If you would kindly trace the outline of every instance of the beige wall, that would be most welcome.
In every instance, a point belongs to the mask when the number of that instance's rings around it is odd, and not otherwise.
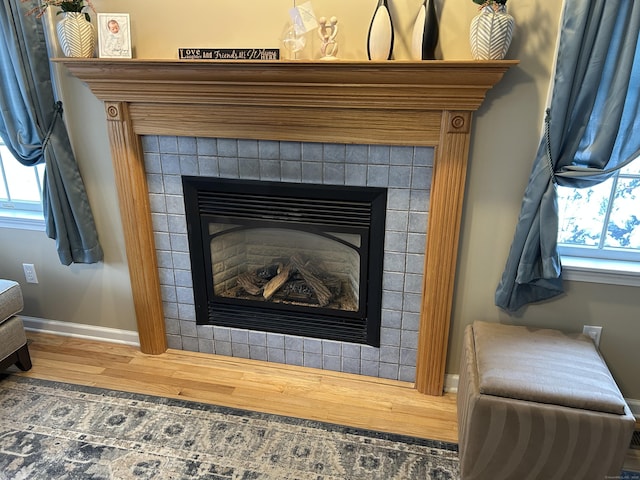
[[[584,323],[604,326],[601,349],[626,397],[640,399],[640,348],[638,288],[567,282],[565,297],[524,309],[517,317],[510,317],[494,306],[494,292],[506,259],[539,135],[552,63],[561,2],[539,2],[520,0],[507,4],[516,21],[516,33],[507,58],[520,59],[520,65],[508,72],[502,82],[490,91],[484,104],[475,115],[457,281],[447,373],[457,373],[463,327],[476,319],[558,328],[567,331],[580,331]],[[60,73],[66,119],[91,201],[105,255],[105,262],[98,265],[60,266],[53,241],[44,238],[42,233],[0,229],[0,275],[21,281],[24,289],[27,315],[65,321],[132,330],[136,328],[121,227],[102,105],[81,82],[71,77],[62,69]],[[277,47],[287,22],[292,0],[249,0],[245,2],[193,0],[179,4],[162,0],[93,0],[98,11],[127,12],[131,14],[132,38],[137,58],[176,58],[177,47]],[[366,31],[377,0],[313,0],[316,16],[338,16],[340,56],[350,59],[366,59]],[[439,50],[444,59],[469,59],[468,24],[478,10],[471,0],[441,0],[438,4],[441,30]],[[397,29],[396,59],[406,59],[411,26],[422,0],[389,0]],[[21,263],[34,263],[40,280],[39,285],[24,284]],[[310,52],[317,57],[317,42],[312,34]]]

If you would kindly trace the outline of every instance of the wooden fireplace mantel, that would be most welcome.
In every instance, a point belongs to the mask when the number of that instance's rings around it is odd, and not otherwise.
[[[105,106],[141,347],[144,353],[157,354],[166,351],[165,327],[143,156],[140,135],[165,135],[340,143],[427,146],[435,147],[418,347],[416,387],[421,393],[442,395],[452,305],[472,115],[482,103],[486,94],[517,61],[392,61],[386,62],[354,61],[320,62],[202,61],[63,58],[53,60],[66,66],[73,75],[85,82]]]

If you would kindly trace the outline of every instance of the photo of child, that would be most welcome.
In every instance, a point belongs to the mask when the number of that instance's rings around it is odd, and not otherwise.
[[[131,50],[129,28],[129,18],[128,14],[104,14],[100,13],[98,17],[99,49],[99,56],[102,58],[131,58]]]

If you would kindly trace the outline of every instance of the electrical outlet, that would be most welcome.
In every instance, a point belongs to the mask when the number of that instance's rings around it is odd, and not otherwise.
[[[27,283],[32,283],[37,284],[38,280],[35,268],[33,264],[28,264],[24,263],[23,268],[25,276]]]
[[[593,341],[596,347],[599,347],[602,331],[602,326],[597,326],[583,325],[583,334],[588,335]]]

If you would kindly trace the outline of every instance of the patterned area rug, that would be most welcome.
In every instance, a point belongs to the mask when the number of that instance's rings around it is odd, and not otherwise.
[[[459,480],[458,445],[449,443],[375,432],[298,419],[191,402],[12,376],[0,376],[0,480],[37,479],[107,479],[306,480],[407,480],[412,479]]]

